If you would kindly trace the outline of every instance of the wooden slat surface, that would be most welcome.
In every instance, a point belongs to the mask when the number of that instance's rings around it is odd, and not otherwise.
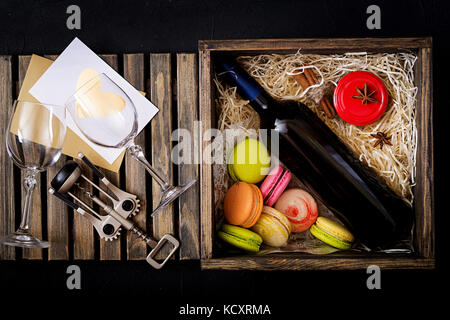
[[[171,65],[170,54],[150,54],[150,75],[151,95],[150,99],[160,110],[153,119],[151,123],[152,165],[154,169],[158,171],[160,175],[169,184],[173,184],[173,177],[171,155],[171,145],[172,123],[168,120],[172,118],[172,94]],[[165,233],[174,234],[174,214],[173,203],[157,213],[153,218],[153,234],[156,239],[160,239]],[[157,207],[160,201],[161,189],[157,182],[152,180],[152,188],[153,210]],[[166,245],[155,257],[160,259],[166,257],[170,248]]]
[[[106,241],[102,239],[100,241],[100,260],[121,260],[121,239],[120,241],[121,236],[119,236],[117,240],[113,241]],[[114,172],[105,169],[99,168],[100,170],[110,182],[119,187],[120,187],[120,172]],[[103,55],[101,56],[113,69],[118,70],[118,59],[117,55]],[[107,197],[100,193],[100,198],[105,202]],[[122,233],[126,232],[124,229]]]
[[[68,208],[62,201],[53,196],[49,196],[47,191],[46,195],[47,197],[47,227],[48,239],[51,244],[50,248],[48,250],[48,260],[69,260],[69,222],[70,218],[73,214],[73,210]],[[56,174],[70,158],[66,156],[62,155],[55,165],[48,168],[47,173],[47,186],[49,186],[51,181]],[[44,56],[54,61],[58,56]]]
[[[178,164],[178,183],[181,185],[189,182],[194,179],[197,180],[196,184],[179,197],[179,212],[178,216],[179,226],[179,239],[181,243],[180,250],[180,259],[200,259],[199,214],[200,201],[199,194],[199,167],[198,162],[199,154],[198,145],[199,134],[194,122],[198,120],[198,87],[197,64],[197,58],[195,54],[177,54],[177,107],[178,130],[183,130],[185,134],[190,134],[183,138],[190,138],[189,145],[190,149],[189,153],[182,153],[187,162]],[[186,141],[181,142],[178,138],[178,143],[186,143]],[[185,158],[190,156],[190,160]]]
[[[36,179],[37,183],[34,190],[32,200],[31,209],[32,211],[30,219],[30,229],[32,234],[39,239],[42,239],[42,220],[41,181],[41,174],[37,174]],[[31,58],[31,56],[19,56],[18,61],[18,89],[22,88],[21,87]],[[28,249],[24,248],[22,256],[24,259],[37,260],[42,259],[43,255],[42,249]],[[24,201],[25,195],[24,188],[22,188],[21,196],[22,202],[21,200],[22,206],[21,210],[23,210]],[[21,172],[22,181],[23,179],[23,172]]]
[[[51,245],[48,251],[48,260],[69,260],[69,215],[74,215],[73,210],[68,208],[62,201],[53,196],[49,196],[47,192],[47,220],[48,240],[50,241]],[[56,174],[62,167],[69,158],[63,155],[62,155],[58,162],[47,170],[47,186],[49,186],[51,181]]]
[[[136,138],[136,143],[147,149],[146,154],[159,172],[169,183],[173,184],[173,165],[171,161],[171,136],[173,123],[194,133],[194,121],[198,119],[196,54],[179,55],[177,62],[181,67],[177,68],[179,99],[178,107],[180,118],[176,114],[172,114],[172,95],[171,58],[170,54],[150,54],[149,84],[152,90],[148,87],[147,97],[155,103],[160,110],[157,116],[146,130]],[[157,239],[167,233],[172,234],[181,239],[180,259],[198,259],[200,247],[199,232],[199,197],[198,184],[192,188],[173,205],[164,210],[156,217],[154,226],[146,217],[159,202],[160,192],[159,187],[152,178],[153,188],[147,190],[149,176],[141,165],[133,159],[126,158],[125,165],[122,169],[126,179],[123,186],[125,190],[138,195],[141,201],[141,212],[133,219],[141,229],[146,230],[146,226],[152,229],[151,234]],[[34,208],[31,224],[33,233],[40,238],[43,232],[42,219],[46,219],[48,239],[51,243],[48,253],[48,260],[67,260],[71,258],[77,260],[92,259],[96,258],[94,229],[82,216],[67,207],[58,198],[47,195],[47,186],[59,170],[70,158],[63,155],[56,165],[49,168],[46,177],[46,190],[40,190],[41,184],[37,185],[36,192],[33,198]],[[123,73],[125,78],[139,90],[144,91],[144,54],[129,54],[123,56]],[[127,232],[126,240],[127,260],[145,259],[148,250],[145,243]],[[100,260],[121,260],[121,241],[106,242],[101,240],[98,247]],[[11,56],[4,65],[10,72],[2,72],[2,77],[9,76],[9,80],[2,79],[3,99],[12,100],[13,90]],[[198,165],[181,165],[178,169],[178,183],[182,184],[194,179],[198,179]],[[18,57],[18,81],[17,88],[20,89],[31,56]],[[43,253],[42,249],[23,250],[25,259],[42,259]],[[102,170],[106,177],[113,183],[120,186],[120,173]],[[118,55],[101,55],[114,69],[118,70]],[[2,251],[1,259],[15,259],[14,249],[8,248]],[[9,231],[13,231],[15,214],[7,215],[2,213],[2,219],[8,220]],[[15,204],[12,192],[10,198],[1,198],[7,207],[7,201],[13,209]],[[83,163],[79,162],[85,175],[96,181]],[[167,247],[156,258],[165,258]],[[12,171],[12,163],[6,155],[4,162],[9,164]],[[46,200],[47,208],[42,211],[42,199]],[[174,217],[180,220],[175,230]],[[45,56],[54,61],[58,56]],[[6,174],[1,176],[12,178],[13,174]],[[91,187],[83,183],[84,187],[91,191]],[[150,153],[150,147],[159,152]],[[151,206],[146,205],[147,201],[153,202]],[[150,138],[146,144],[145,134]],[[92,203],[85,197],[81,196],[88,203]],[[174,211],[179,206],[182,212]],[[1,169],[8,170],[7,164]],[[4,255],[5,250],[10,252]]]
[[[146,171],[142,165],[128,155],[126,155],[125,162],[126,191],[131,193],[137,195],[141,202],[140,212],[135,216],[134,221],[138,227],[145,231],[146,227],[148,204],[148,200],[146,190]],[[124,78],[138,90],[144,91],[144,54],[127,54],[123,56]],[[127,258],[130,260],[138,260],[146,258],[147,248],[145,242],[144,242],[137,238],[135,234],[128,232],[127,237]],[[145,129],[135,139],[135,143],[145,149]]]
[[[72,228],[73,240],[73,251],[74,259],[79,260],[90,260],[94,259],[95,252],[94,251],[94,229],[91,223],[78,212],[74,212],[73,217],[73,224]],[[78,159],[73,160],[78,163],[84,175],[93,182],[93,173],[85,163]],[[91,207],[93,207],[93,203],[88,196],[75,187],[73,189],[75,194],[83,201]],[[78,181],[85,190],[89,192],[93,192],[93,187],[88,182],[81,178]]]
[[[0,56],[0,141],[1,145],[0,150],[0,205],[1,212],[0,217],[0,236],[7,235],[15,230],[15,205],[14,194],[13,163],[9,157],[5,146],[6,130],[8,123],[13,111],[12,100],[12,91],[13,87],[12,78],[12,60],[11,56]],[[15,247],[5,246],[0,244],[0,260],[11,260],[15,259]]]
[[[72,233],[73,239],[73,258],[77,260],[93,260],[95,255],[94,248],[94,228],[89,221],[77,212],[74,212],[73,217]],[[78,163],[85,177],[93,181],[94,175],[92,171],[82,160],[78,159],[73,160]],[[91,207],[93,207],[93,201],[77,187],[73,188],[74,192],[80,199]],[[93,192],[93,187],[88,182],[81,178],[78,181],[84,190],[91,193]]]

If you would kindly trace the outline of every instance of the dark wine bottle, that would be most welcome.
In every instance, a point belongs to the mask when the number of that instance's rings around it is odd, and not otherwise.
[[[410,249],[413,215],[412,208],[395,194],[370,168],[363,164],[317,116],[305,105],[296,101],[280,102],[270,97],[257,82],[233,61],[221,61],[219,68],[224,70],[223,75],[232,86],[236,86],[241,97],[250,101],[250,104],[261,117],[261,128],[274,129],[279,132],[279,159],[294,174],[345,224],[350,228],[361,243],[373,250],[382,250],[395,248]]]

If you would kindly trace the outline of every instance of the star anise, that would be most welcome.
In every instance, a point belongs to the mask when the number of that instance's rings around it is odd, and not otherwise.
[[[362,104],[366,105],[372,102],[380,102],[372,97],[372,96],[375,92],[376,91],[368,92],[368,90],[367,83],[364,83],[363,90],[359,89],[361,88],[356,87],[356,91],[360,94],[357,96],[352,96],[352,98],[358,99],[362,100]]]
[[[390,141],[391,137],[388,137],[386,133],[382,132],[378,132],[375,134],[371,134],[371,136],[377,139],[373,146],[374,148],[378,146],[379,144],[380,148],[381,149],[382,149],[384,145],[388,145],[392,146],[391,142]]]

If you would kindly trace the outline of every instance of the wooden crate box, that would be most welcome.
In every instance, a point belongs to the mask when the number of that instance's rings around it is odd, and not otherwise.
[[[410,51],[416,54],[418,58],[415,67],[415,84],[418,88],[416,107],[416,124],[418,132],[416,180],[417,184],[414,188],[414,205],[415,221],[414,240],[415,254],[377,254],[344,252],[327,255],[313,255],[301,253],[288,253],[257,256],[248,255],[220,258],[215,255],[213,244],[215,240],[213,216],[214,212],[212,166],[202,162],[200,173],[201,263],[202,269],[257,270],[314,270],[337,269],[364,269],[371,265],[377,265],[383,269],[431,269],[435,267],[434,232],[433,162],[432,93],[432,38],[386,38],[382,39],[368,38],[348,39],[269,39],[247,40],[215,40],[199,41],[199,112],[203,132],[215,126],[216,120],[214,110],[215,89],[213,83],[215,58],[220,55],[255,55],[263,53],[294,53],[301,48],[302,53],[333,54],[365,51],[369,53]],[[203,141],[203,151],[209,142]]]

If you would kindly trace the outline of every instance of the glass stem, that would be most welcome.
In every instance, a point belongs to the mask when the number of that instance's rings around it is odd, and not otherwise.
[[[143,150],[139,145],[131,144],[127,149],[131,156],[143,165],[147,171],[157,182],[160,186],[163,192],[167,190],[170,186],[153,168],[148,161],[145,156]]]
[[[35,177],[37,172],[31,169],[25,169],[24,174],[23,184],[25,189],[25,196],[22,215],[21,222],[19,227],[19,231],[28,232],[31,212],[31,207],[33,192],[35,188],[37,182]]]

